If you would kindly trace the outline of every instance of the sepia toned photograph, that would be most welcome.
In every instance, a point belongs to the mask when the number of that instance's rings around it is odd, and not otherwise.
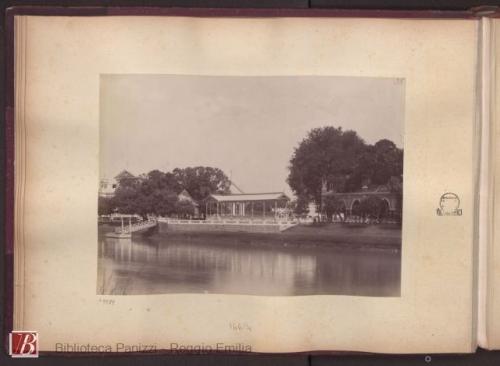
[[[403,144],[405,84],[403,79],[335,76],[223,76],[107,74],[100,77],[100,182],[98,190],[98,243],[97,294],[118,295],[178,294],[183,293],[276,296],[334,295],[400,297],[403,207]]]

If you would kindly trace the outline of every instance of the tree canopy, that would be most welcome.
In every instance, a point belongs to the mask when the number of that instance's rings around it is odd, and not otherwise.
[[[312,200],[321,206],[321,195],[323,184],[327,183],[332,184],[336,192],[351,192],[359,190],[366,182],[379,185],[388,184],[393,176],[401,176],[403,171],[403,150],[398,148],[392,141],[385,139],[379,141],[372,145],[368,144],[354,131],[349,130],[345,131],[340,127],[327,126],[325,127],[312,129],[296,148],[290,161],[289,169],[288,182],[295,194],[303,200]]]
[[[138,214],[144,216],[148,214],[154,214],[164,216],[175,214],[183,216],[194,214],[194,203],[179,199],[179,194],[184,188],[195,201],[200,201],[213,193],[229,193],[230,181],[223,171],[217,168],[209,167],[190,167],[182,169],[177,168],[170,172],[162,172],[156,169],[142,176],[118,180],[118,185],[112,198],[99,198],[99,213],[103,214],[115,211],[125,214]]]
[[[352,172],[352,168],[355,164],[365,145],[364,141],[353,131],[342,131],[342,129],[329,126],[322,128],[316,128],[310,131],[306,137],[295,150],[290,162],[289,171],[288,182],[292,190],[299,196],[304,196],[314,200],[318,203],[321,201],[321,190],[323,181],[329,176],[345,176]]]
[[[372,145],[367,145],[362,153],[358,157],[352,172],[346,180],[343,191],[349,192],[358,190],[362,187],[363,183],[367,181],[372,184],[381,185],[387,184],[391,178],[401,176],[403,172],[403,151],[396,146],[392,141],[385,139],[379,141]]]
[[[221,194],[228,193],[231,185],[230,181],[223,171],[218,168],[197,166],[199,167],[189,167],[182,169],[175,168],[172,173],[178,185],[186,189],[195,200],[199,201],[204,199],[210,195],[210,194],[217,193]]]

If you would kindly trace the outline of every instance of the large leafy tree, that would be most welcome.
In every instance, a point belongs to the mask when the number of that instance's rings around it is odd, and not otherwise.
[[[158,170],[153,170],[145,176],[138,188],[138,196],[140,203],[138,206],[141,211],[140,214],[144,215],[148,213],[153,213],[159,215],[169,215],[175,211],[175,206],[178,199],[177,197],[177,193],[180,189],[176,181],[171,173],[164,173]]]
[[[378,185],[387,184],[393,192],[401,192],[401,184],[400,179],[394,182],[393,177],[401,177],[403,172],[403,150],[398,148],[392,141],[385,139],[380,140],[373,145],[368,145],[353,131],[343,131],[342,129],[330,126],[311,130],[295,150],[290,162],[288,180],[289,185],[297,196],[304,201],[313,200],[323,209],[325,203],[321,201],[321,194],[322,186],[325,182],[333,185],[336,192],[351,192],[360,190],[365,183]]]
[[[204,199],[213,193],[229,193],[231,183],[229,179],[220,168],[198,166],[196,167],[188,167],[183,169],[175,168],[172,173],[179,186],[187,190],[195,200],[200,201]]]
[[[169,215],[175,212],[176,203],[178,199],[177,195],[180,188],[172,173],[164,173],[158,170],[153,170],[147,174],[142,175],[131,183],[131,180],[119,181],[119,183],[112,201],[114,205],[120,213],[133,214],[138,214],[145,216],[148,214]]]
[[[146,203],[141,201],[139,194],[138,186],[126,184],[127,185],[118,184],[115,194],[111,201],[114,208],[119,212],[123,214],[135,214],[144,211],[144,207]]]
[[[114,196],[110,202],[100,202],[101,212],[110,210],[109,206],[121,213],[128,214],[139,214],[143,216],[150,214],[155,214],[163,216],[174,214],[185,215],[192,215],[194,211],[194,205],[180,202],[177,195],[185,188],[195,200],[201,200],[213,193],[229,193],[230,181],[221,169],[209,167],[191,167],[183,169],[176,169],[172,172],[162,172],[158,170],[151,171],[138,177],[127,177],[120,180]]]
[[[379,185],[386,184],[390,182],[391,177],[400,177],[403,173],[403,150],[398,148],[391,140],[383,139],[372,145],[366,146],[364,152],[359,156],[352,173],[347,180],[345,188],[346,191],[354,191],[359,189],[364,181],[368,181],[373,184]]]
[[[306,137],[295,150],[290,162],[288,179],[287,180],[291,188],[298,197],[313,200],[321,207],[321,191],[323,182],[332,177],[345,177],[352,173],[353,168],[356,164],[360,156],[366,147],[365,142],[353,131],[343,131],[341,127],[337,128],[330,126],[320,128],[316,128],[310,131]]]

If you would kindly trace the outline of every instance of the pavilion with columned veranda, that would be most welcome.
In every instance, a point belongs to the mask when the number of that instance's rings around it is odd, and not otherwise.
[[[287,210],[290,199],[287,195],[282,192],[273,192],[269,193],[252,193],[230,194],[212,194],[204,200],[205,208],[205,213],[206,217],[225,217],[266,218],[279,218],[286,215]]]

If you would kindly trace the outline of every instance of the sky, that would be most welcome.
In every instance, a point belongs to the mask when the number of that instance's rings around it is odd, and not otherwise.
[[[326,126],[341,127],[345,130],[353,130],[368,143],[372,144],[381,139],[390,139],[399,147],[403,148],[404,102],[404,79],[390,78],[343,77],[327,76],[278,76],[274,77],[155,75],[101,75],[100,96],[100,178],[112,178],[125,169],[134,174],[146,173],[154,169],[165,171],[192,166],[209,166],[221,168],[244,193],[291,191],[286,181],[289,163],[295,149],[311,129]]]

